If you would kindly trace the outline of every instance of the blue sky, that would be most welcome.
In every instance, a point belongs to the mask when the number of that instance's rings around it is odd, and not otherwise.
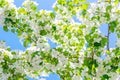
[[[15,49],[20,50],[25,50],[25,49],[20,43],[19,39],[16,37],[18,36],[10,32],[5,32],[2,28],[1,26],[0,28],[0,40],[5,40],[6,41],[6,45],[11,47],[12,50],[17,50]],[[54,10],[52,8],[53,3],[57,0],[33,0],[39,3],[38,9]],[[113,47],[111,48],[115,47],[115,43],[117,39],[115,34],[113,33],[111,33],[110,36],[110,47]],[[100,32],[101,30],[102,34],[106,35],[107,34],[107,30],[108,26],[107,24],[102,24],[100,27]],[[49,77],[45,78],[48,80],[60,80],[59,76],[56,74],[50,74]],[[15,2],[13,3],[15,3],[17,7],[21,7],[21,5],[24,0],[15,0]],[[48,41],[53,49],[54,46],[55,48],[55,44],[53,43],[49,40]],[[86,0],[89,2],[95,2],[98,0]],[[32,80],[34,79],[29,79]]]
[[[5,32],[2,28],[1,26],[0,29],[0,40],[2,40],[6,41],[6,45],[11,47],[12,50],[25,50],[25,46],[24,48],[20,43],[20,42],[16,34],[14,34],[9,31],[10,32]],[[36,1],[38,4],[39,2],[38,9],[54,10],[52,8],[53,3],[57,0],[33,0]],[[50,74],[49,77],[46,77],[46,80],[60,80],[59,76],[56,74]],[[21,5],[24,0],[14,0],[14,4],[18,7],[19,7],[23,6]],[[52,41],[48,39],[48,41],[50,44],[51,48],[54,48],[56,46],[53,42],[52,44]],[[29,80],[35,80],[30,78],[29,78]]]

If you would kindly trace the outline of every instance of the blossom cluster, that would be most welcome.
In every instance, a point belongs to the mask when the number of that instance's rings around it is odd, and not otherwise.
[[[0,42],[0,80],[27,80],[26,75],[37,79],[39,75],[48,76],[49,73],[53,72],[59,74],[62,80],[83,80],[81,79],[88,80],[117,80],[119,76],[120,70],[120,59],[119,61],[120,55],[120,39],[119,41],[120,35],[119,20],[120,18],[119,0],[112,1],[108,0],[109,1],[103,0],[99,0],[95,3],[89,3],[84,0],[78,1],[80,0],[57,0],[53,7],[55,11],[39,10],[37,8],[37,3],[33,1],[29,0],[25,0],[22,7],[17,8],[13,3],[13,0],[0,0],[0,24],[6,32],[10,30],[12,32],[17,34],[20,39],[22,44],[27,48],[26,51],[12,51],[9,47],[5,46],[5,42]],[[118,39],[115,48],[109,48],[108,43],[109,45],[109,34],[107,37],[100,32],[99,27],[102,23],[107,23],[109,28],[108,32],[117,34]],[[47,40],[48,38],[60,45],[54,48],[51,48]],[[76,16],[81,23],[75,21],[73,16]]]

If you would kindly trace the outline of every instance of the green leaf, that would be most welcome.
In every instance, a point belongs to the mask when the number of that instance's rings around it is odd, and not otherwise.
[[[5,22],[3,23],[8,24],[9,23],[13,23],[13,21],[9,18],[5,18]]]
[[[55,18],[55,14],[54,13],[50,13],[51,18]]]
[[[109,11],[111,11],[112,7],[111,5],[108,5],[106,8],[107,13]]]
[[[95,19],[99,21],[100,20],[100,16],[94,16],[90,19],[94,20]]]
[[[53,32],[54,31],[56,31],[56,26],[54,24],[52,27]]]
[[[43,36],[47,34],[47,31],[45,30],[40,30],[40,35],[42,35]]]
[[[81,24],[79,27],[81,29],[86,28],[86,25]]]
[[[38,25],[41,26],[45,26],[45,22],[39,22]]]
[[[72,12],[73,15],[76,15],[76,13],[74,9]]]
[[[54,35],[54,38],[57,40],[60,38],[59,35]]]
[[[52,60],[52,64],[53,64],[57,65],[59,61],[57,58],[53,58]]]
[[[3,26],[3,30],[7,32],[8,32],[8,27],[7,26]]]
[[[31,41],[27,39],[23,41],[25,42],[23,43],[24,47],[27,47],[30,43]]]
[[[67,34],[68,39],[71,39],[72,38],[72,34],[70,33]]]
[[[18,11],[19,14],[23,14],[26,15],[27,13],[25,9],[23,8],[19,8]]]
[[[36,51],[31,54],[32,58],[34,58],[37,54],[38,56],[39,51]]]
[[[0,0],[0,7],[5,7],[3,6],[8,5],[8,2],[4,0]]]
[[[18,60],[15,58],[14,58],[9,62],[14,63]]]
[[[89,4],[85,3],[87,4],[82,4],[81,8],[82,10],[86,10],[88,8]]]
[[[56,5],[54,8],[55,11],[58,11],[58,7]]]
[[[44,62],[40,62],[39,65],[41,66],[43,63]]]
[[[12,51],[14,52],[11,52],[12,55],[16,55],[16,52]]]
[[[120,0],[114,0],[114,4],[117,5],[119,4]]]
[[[66,51],[65,50],[63,54],[66,56],[70,55],[68,54],[70,53]]]
[[[100,80],[109,80],[110,76],[109,76],[106,74],[105,74],[101,77],[102,79]]]
[[[117,66],[113,64],[110,66],[112,71],[116,71],[118,68],[118,66]],[[114,63],[118,60],[111,62]]]
[[[15,29],[11,29],[11,32],[15,33]]]
[[[85,10],[84,11],[83,9],[82,14],[84,17],[87,11]]]
[[[102,47],[103,45],[104,47],[107,42],[107,38],[102,38],[101,43]]]
[[[32,30],[30,29],[27,30],[28,35],[32,35]]]
[[[35,5],[31,5],[31,9],[34,11],[38,10],[37,9],[37,6]]]
[[[101,46],[101,43],[97,42],[96,43],[95,41],[94,46],[97,47]]]
[[[11,51],[11,48],[7,48],[8,51]]]
[[[5,61],[9,61],[10,60],[9,56],[5,55],[4,58]]]
[[[104,13],[104,17],[106,17],[109,22],[110,18],[110,14],[111,13],[108,12]]]
[[[19,29],[16,30],[18,36],[21,36],[22,35],[22,31]]]
[[[114,32],[116,27],[118,23],[117,21],[113,21],[109,23],[110,31],[113,32]]]
[[[118,47],[113,50],[113,51],[117,57],[118,56],[120,55],[120,48]]]

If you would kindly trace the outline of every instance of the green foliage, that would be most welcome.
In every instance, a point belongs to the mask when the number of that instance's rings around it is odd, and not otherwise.
[[[31,40],[27,39],[26,39],[23,44],[25,46],[23,47],[28,47],[28,46],[31,42]]]
[[[116,27],[118,23],[117,21],[113,21],[109,23],[110,31],[113,32],[114,32]]]
[[[108,12],[111,11],[112,7],[112,5],[108,5],[106,8],[107,13]]]
[[[55,13],[50,13],[51,18],[55,18]]]
[[[101,80],[109,80],[110,76],[109,76],[106,74],[104,74],[101,78]]]
[[[97,42],[95,42],[94,45],[96,47],[100,47],[101,45],[101,43]]]
[[[9,4],[8,2],[4,0],[0,0],[0,7],[3,7]]]
[[[47,32],[46,30],[41,30],[40,33],[40,35],[44,36],[45,34],[46,36]]]
[[[8,31],[8,27],[7,26],[3,26],[3,30],[7,32]]]
[[[104,1],[99,1],[95,3],[89,3],[84,0],[57,0],[53,7],[55,11],[38,10],[37,5],[34,1],[30,1],[28,0],[23,3],[23,7],[16,8],[12,2],[7,0],[0,0],[0,8],[1,12],[0,17],[0,23],[3,27],[4,31],[8,32],[9,30],[17,35],[23,42],[23,46],[27,48],[26,51],[13,51],[9,48],[7,48],[1,41],[0,52],[0,70],[3,70],[0,73],[0,79],[3,80],[4,75],[8,77],[7,80],[27,80],[25,75],[29,75],[35,78],[39,74],[43,74],[40,72],[44,71],[48,73],[53,72],[57,72],[60,76],[61,80],[79,80],[82,75],[85,80],[93,80],[93,78],[96,80],[109,80],[116,79],[120,72],[120,59],[119,61],[120,53],[120,40],[119,42],[120,35],[119,20],[120,16],[119,15],[120,11],[118,7],[119,0],[111,1],[112,0]],[[118,38],[115,48],[110,48],[106,50],[106,46],[110,43],[108,37],[112,34],[109,33],[116,33]],[[107,37],[100,32],[99,26],[104,23],[108,24],[109,34]],[[61,46],[51,49],[46,39],[46,38],[50,38],[55,42]],[[75,21],[73,17],[74,15],[81,23]],[[101,60],[101,56],[106,55],[105,59]]]

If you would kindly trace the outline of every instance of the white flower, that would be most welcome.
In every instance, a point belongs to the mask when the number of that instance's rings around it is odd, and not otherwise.
[[[44,71],[40,73],[40,76],[48,77],[50,75]]]
[[[7,2],[12,3],[15,1],[13,0],[6,0]]]
[[[62,62],[63,65],[67,64],[68,61],[64,55],[60,54],[59,54],[58,58],[60,62]]]
[[[2,73],[0,76],[2,75],[1,80],[7,80],[8,78],[9,76],[10,78],[10,74],[6,74]]]
[[[33,4],[37,6],[39,4],[30,0],[25,0],[22,5],[26,6],[29,10],[30,6],[30,3],[28,2],[33,2]]]
[[[115,72],[111,72],[107,75],[111,76],[110,80],[119,80],[119,74],[113,73]]]
[[[118,39],[116,44],[119,48],[120,46],[120,39]]]
[[[70,61],[70,66],[71,68],[75,68],[75,64],[71,62]]]
[[[53,57],[57,58],[59,55],[58,50],[57,52],[54,48],[52,51],[52,57]]]
[[[101,38],[94,38],[94,42],[100,42],[101,40]]]
[[[82,80],[80,78],[82,77],[74,75],[72,78],[72,80]]]
[[[5,17],[4,13],[4,9],[2,8],[0,8],[0,25],[3,26]]]
[[[0,48],[6,49],[7,47],[4,41],[0,41]]]

